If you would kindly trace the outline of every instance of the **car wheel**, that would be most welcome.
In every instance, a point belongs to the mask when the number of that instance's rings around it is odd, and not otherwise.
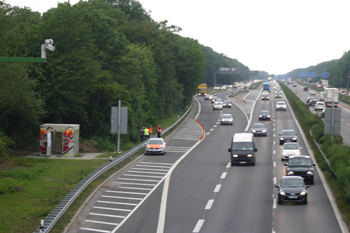
[[[278,198],[278,204],[282,204],[281,198]]]
[[[265,134],[264,136],[266,137],[268,135]]]
[[[283,142],[281,141],[280,140],[279,145],[283,145]]]
[[[253,161],[252,166],[255,166],[255,162],[254,163]]]
[[[285,161],[284,160],[281,156],[281,161]]]
[[[307,195],[304,200],[304,204],[307,204]]]
[[[310,181],[310,184],[314,184],[314,179],[313,177]]]
[[[278,111],[278,109],[275,110]]]
[[[286,110],[287,109],[283,110],[286,111]]]
[[[235,166],[235,163],[233,162],[231,162],[231,166]]]

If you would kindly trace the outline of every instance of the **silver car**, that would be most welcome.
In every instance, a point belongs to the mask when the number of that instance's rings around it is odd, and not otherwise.
[[[276,105],[276,111],[281,110],[287,111],[286,110],[287,107],[286,102],[282,101],[278,101]]]
[[[233,125],[233,118],[231,114],[223,114],[220,120],[221,125],[227,124],[232,125]]]
[[[292,142],[286,142],[281,148],[281,160],[283,161],[290,158],[288,157],[291,156],[298,156],[300,155],[300,151],[301,147],[299,147],[298,143]]]
[[[222,102],[220,101],[215,101],[213,105],[213,110],[218,110],[216,109],[222,110],[223,106]]]

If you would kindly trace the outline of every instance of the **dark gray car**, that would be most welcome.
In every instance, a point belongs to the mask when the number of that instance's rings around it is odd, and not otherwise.
[[[299,155],[301,156],[289,156],[289,160],[288,163],[284,164],[286,167],[286,176],[301,176],[304,180],[305,182],[309,182],[310,184],[314,184],[314,170],[313,168],[315,165],[309,156]]]
[[[295,130],[282,130],[282,131],[279,135],[279,144],[282,145],[286,142],[297,142],[297,134],[293,131]]]
[[[267,128],[265,124],[261,123],[255,123],[251,129],[252,134],[255,136],[260,136],[258,135],[265,136],[266,138],[267,132]]]

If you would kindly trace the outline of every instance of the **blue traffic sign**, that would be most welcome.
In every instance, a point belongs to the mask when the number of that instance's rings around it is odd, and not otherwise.
[[[299,75],[299,77],[308,77],[308,73],[306,72],[300,72]]]
[[[328,78],[328,74],[329,76],[328,72],[323,72],[322,74],[322,78]]]
[[[315,78],[316,78],[317,75],[316,72],[309,72],[308,77]]]

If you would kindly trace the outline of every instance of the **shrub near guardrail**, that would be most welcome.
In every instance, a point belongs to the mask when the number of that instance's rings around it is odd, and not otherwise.
[[[315,154],[316,159],[320,168],[323,170],[329,169],[314,142],[313,139],[322,144],[322,150],[327,158],[330,160],[331,168],[337,175],[338,179],[338,186],[342,192],[341,193],[342,196],[347,203],[350,203],[350,156],[349,158],[350,151],[350,147],[342,144],[342,136],[333,137],[333,143],[330,135],[324,135],[324,124],[321,118],[316,114],[311,113],[310,110],[305,107],[305,103],[300,100],[287,86],[280,82],[280,86],[281,86],[297,119],[303,130],[305,135]],[[309,134],[311,129],[312,135]]]

